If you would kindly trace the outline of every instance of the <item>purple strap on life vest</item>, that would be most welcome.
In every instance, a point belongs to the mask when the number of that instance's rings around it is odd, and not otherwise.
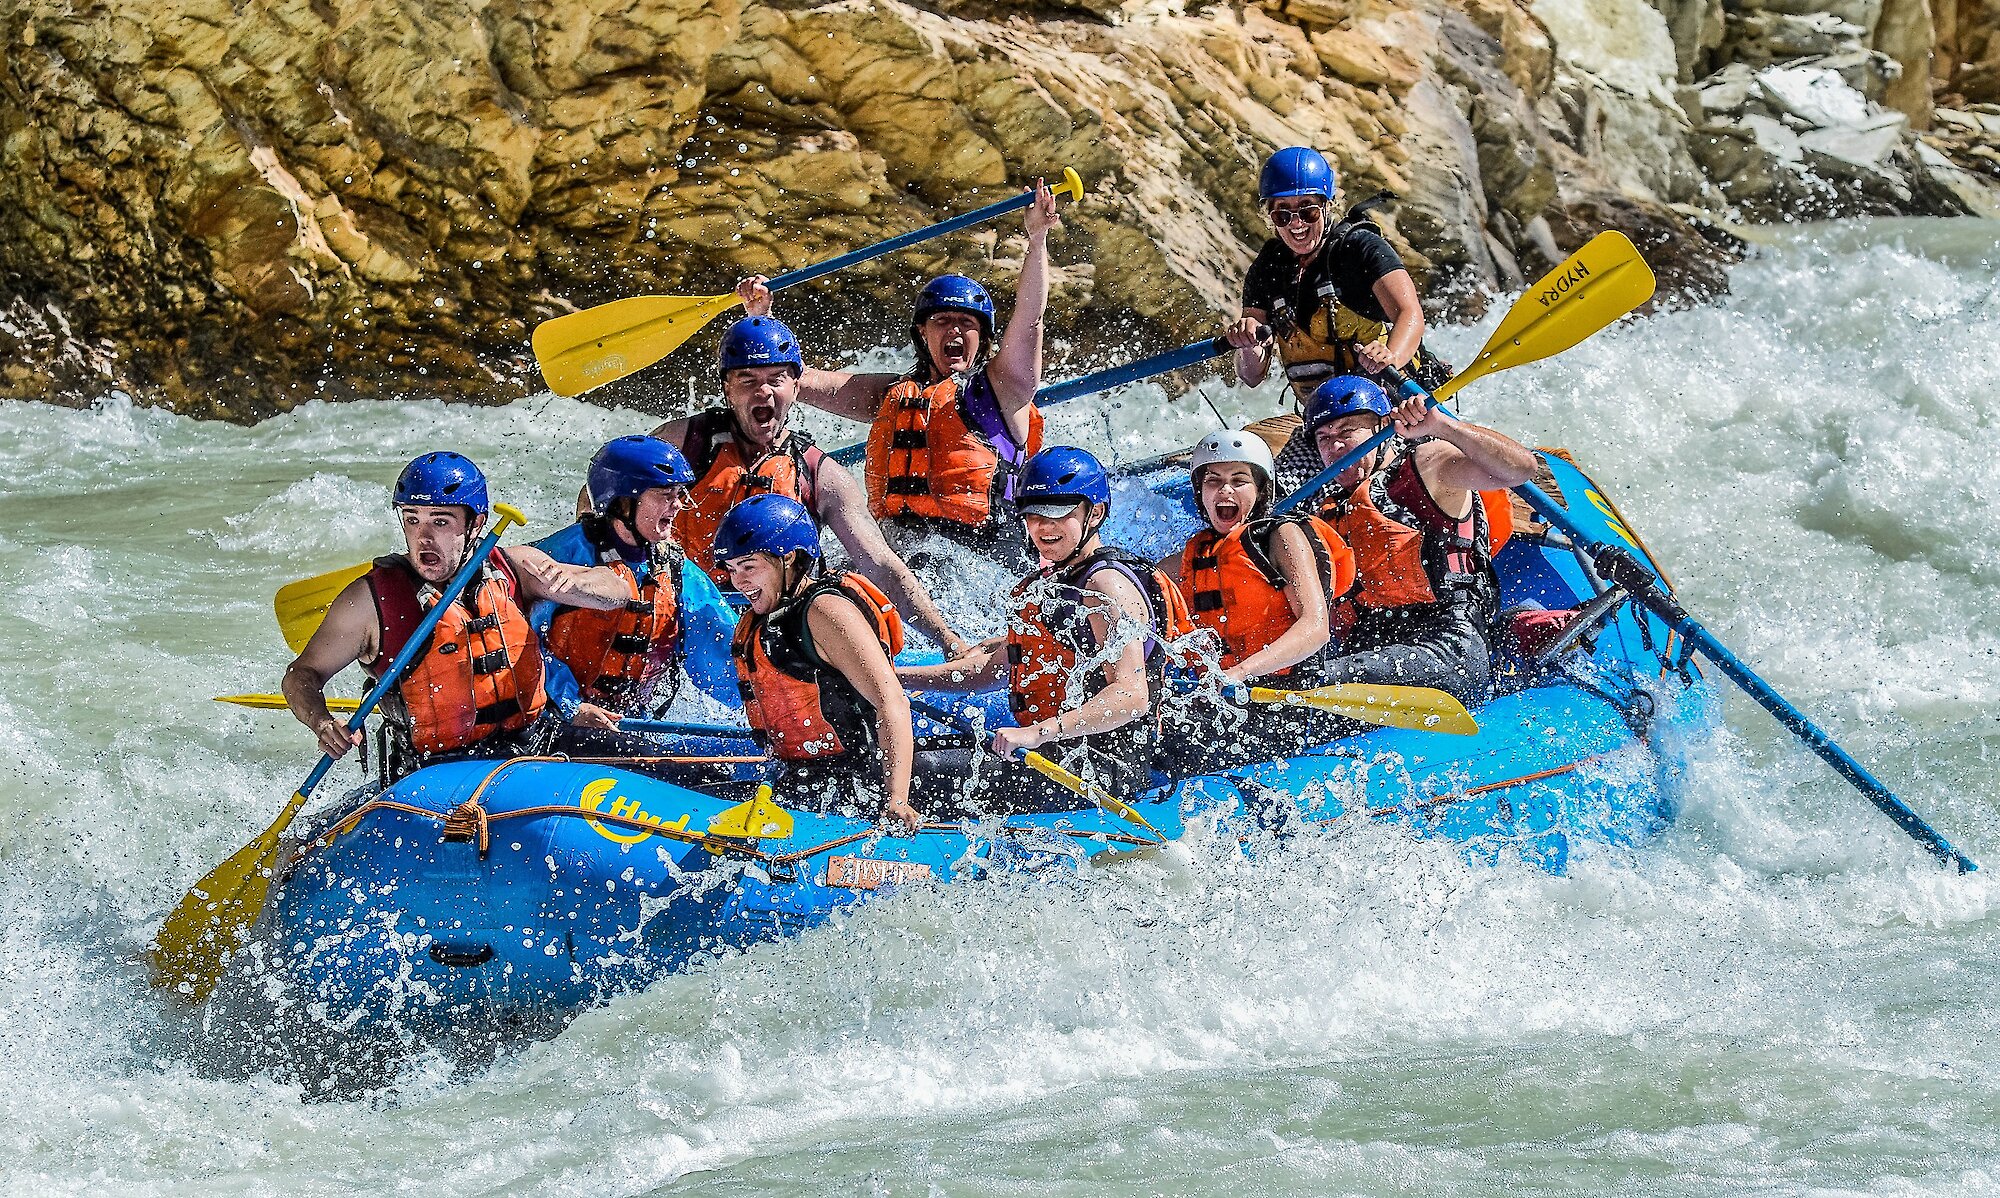
[[[960,408],[967,425],[987,440],[1001,460],[1017,470],[1026,462],[1025,448],[1013,440],[986,371],[982,369],[971,376],[961,391]],[[1017,474],[1013,471],[1004,471],[1003,498],[1011,503],[1016,497]]]

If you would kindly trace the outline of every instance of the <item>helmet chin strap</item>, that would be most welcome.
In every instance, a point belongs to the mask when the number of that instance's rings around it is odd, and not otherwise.
[[[1095,504],[1086,500],[1082,502],[1085,509],[1084,530],[1075,548],[1059,562],[1053,564],[1052,571],[1059,572],[1065,569],[1082,554],[1084,547],[1097,533],[1104,522],[1095,520]]]

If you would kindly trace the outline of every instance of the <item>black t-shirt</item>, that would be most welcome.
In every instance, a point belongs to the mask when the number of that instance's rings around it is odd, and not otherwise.
[[[1372,290],[1376,281],[1405,268],[1396,252],[1370,224],[1347,225],[1330,237],[1301,278],[1297,256],[1277,237],[1268,240],[1249,269],[1243,288],[1243,306],[1274,315],[1278,298],[1285,298],[1292,310],[1294,320],[1302,324],[1323,305],[1319,295],[1324,284],[1330,283],[1339,302],[1365,319],[1387,323],[1389,318]]]

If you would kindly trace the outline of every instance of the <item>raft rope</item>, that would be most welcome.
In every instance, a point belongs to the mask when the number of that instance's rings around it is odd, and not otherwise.
[[[440,821],[444,841],[475,841],[481,860],[488,856],[492,824],[506,820],[547,816],[577,818],[653,835],[702,848],[717,857],[736,856],[767,867],[784,868],[826,852],[885,834],[872,828],[787,853],[771,853],[756,847],[756,840],[718,836],[652,821],[590,810],[576,805],[543,805],[496,813],[489,812],[479,801],[490,785],[512,766],[525,763],[564,762],[588,760],[559,757],[516,757],[498,764],[474,789],[473,794],[446,814],[386,797],[371,799],[321,833],[300,845],[289,862],[293,870],[309,855],[330,845],[375,811],[393,811]],[[1054,832],[1080,840],[1101,841],[1144,847],[1156,843],[1148,839],[1111,831],[1093,831],[1072,828],[1001,824],[994,830],[1015,835]],[[972,835],[971,824],[925,822],[919,830]],[[763,758],[689,758],[668,760],[699,762],[730,760],[757,762]]]

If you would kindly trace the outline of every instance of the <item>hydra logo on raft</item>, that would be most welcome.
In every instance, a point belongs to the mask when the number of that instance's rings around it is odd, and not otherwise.
[[[618,779],[606,777],[587,783],[578,797],[578,806],[584,810],[604,813],[622,820],[630,820],[657,827],[685,830],[689,819],[689,813],[683,813],[677,821],[668,822],[646,812],[638,800],[612,794]],[[634,845],[646,839],[652,834],[639,830],[623,830],[621,825],[608,826],[596,819],[586,819],[587,823],[602,836],[621,845]],[[607,798],[612,801],[607,811],[604,805]]]
[[[829,859],[826,874],[826,885],[834,887],[873,890],[885,885],[903,884],[931,877],[932,869],[927,863],[844,856],[834,856]]]
[[[1569,292],[1584,281],[1592,276],[1591,270],[1585,263],[1577,262],[1572,268],[1555,279],[1538,293],[1537,298],[1544,309],[1550,308],[1567,296]]]

